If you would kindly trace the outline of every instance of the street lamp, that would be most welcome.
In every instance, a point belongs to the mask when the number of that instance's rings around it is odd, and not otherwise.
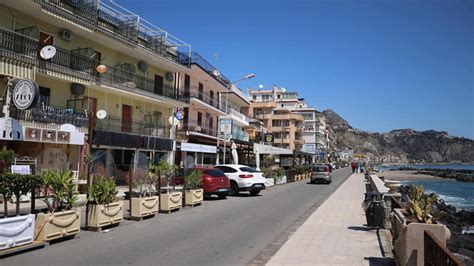
[[[250,79],[255,77],[256,75],[252,73],[245,76],[235,81],[228,84],[227,87],[226,93],[225,110],[225,114],[226,124],[228,120],[228,96],[229,92],[232,88],[232,85],[241,81],[244,80]],[[227,130],[225,130],[224,133],[224,152],[223,156],[224,156],[223,160],[223,164],[225,164],[226,160],[226,148],[227,134]],[[219,149],[220,136],[220,131],[217,137],[217,146]],[[218,152],[217,157],[216,164],[219,164],[219,154]],[[219,120],[219,132],[220,130],[220,118]]]

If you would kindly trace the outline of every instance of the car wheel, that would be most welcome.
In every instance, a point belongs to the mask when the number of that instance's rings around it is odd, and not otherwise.
[[[220,199],[226,199],[228,195],[226,194],[219,194],[218,197]]]
[[[231,183],[230,191],[229,195],[234,196],[238,195],[239,193],[239,189],[238,185],[234,182]]]
[[[251,190],[249,191],[252,196],[255,196],[259,194],[260,190]]]

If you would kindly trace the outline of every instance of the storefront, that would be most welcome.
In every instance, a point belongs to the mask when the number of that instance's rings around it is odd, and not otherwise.
[[[176,149],[178,153],[181,152],[183,158],[182,162],[179,166],[185,169],[192,168],[195,166],[209,166],[215,164],[215,158],[217,151],[216,146],[207,145],[195,143],[178,142],[176,145]]]
[[[288,158],[292,158],[294,152],[290,149],[286,149],[278,147],[267,145],[254,143],[253,147],[253,151],[255,155],[256,163],[256,168],[260,170],[260,156],[265,155],[272,155],[277,156],[279,157],[275,159],[280,165],[281,166],[290,166],[288,165],[287,164]]]

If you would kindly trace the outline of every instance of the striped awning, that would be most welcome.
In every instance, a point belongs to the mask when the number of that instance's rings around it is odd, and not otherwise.
[[[22,78],[33,79],[34,77],[34,66],[31,64],[24,62],[12,59],[5,57],[0,57],[0,75],[4,75],[18,78]]]

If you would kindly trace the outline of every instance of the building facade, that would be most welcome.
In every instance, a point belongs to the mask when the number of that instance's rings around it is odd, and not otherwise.
[[[0,7],[0,74],[4,96],[10,87],[9,81],[20,78],[34,80],[39,86],[38,104],[27,110],[20,110],[4,99],[3,127],[15,124],[22,136],[15,139],[3,137],[2,146],[14,149],[18,156],[27,156],[37,159],[37,169],[70,169],[85,175],[84,160],[89,150],[88,141],[92,142],[92,172],[97,175],[115,176],[119,185],[126,185],[132,173],[142,175],[147,164],[162,159],[174,161],[175,133],[169,119],[177,110],[189,107],[189,96],[177,85],[180,75],[189,70],[190,62],[180,61],[180,53],[190,54],[190,46],[182,41],[111,1],[92,1],[87,3],[82,1],[4,0]],[[92,129],[92,136],[87,136],[89,125]]]

